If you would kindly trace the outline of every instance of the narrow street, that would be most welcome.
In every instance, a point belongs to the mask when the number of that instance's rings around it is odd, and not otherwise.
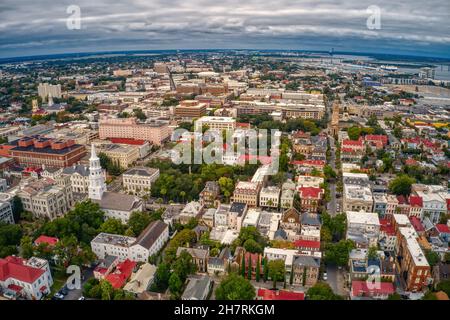
[[[329,184],[331,201],[327,204],[327,209],[328,213],[332,216],[335,216],[338,210],[337,210],[336,189],[336,185],[335,183],[331,183]],[[335,156],[336,149],[335,144],[335,140],[331,135],[327,138],[329,139],[330,151],[330,158],[329,165],[330,165],[332,169],[336,171],[336,154]]]
[[[340,295],[344,297],[348,297],[348,289],[346,289],[345,282],[345,276],[344,269],[340,269],[336,266],[327,266],[327,278],[328,276],[327,282],[333,290],[334,293]]]

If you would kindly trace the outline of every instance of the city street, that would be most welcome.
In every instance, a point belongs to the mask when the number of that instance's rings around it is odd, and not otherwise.
[[[334,293],[345,297],[348,295],[348,290],[345,285],[345,276],[344,269],[340,269],[336,266],[327,266],[326,273],[327,271],[327,282],[333,290]]]
[[[332,216],[335,216],[338,210],[337,210],[336,189],[336,185],[335,183],[331,183],[329,184],[331,201],[327,204],[327,209],[328,213]],[[336,158],[335,153],[336,150],[335,145],[335,141],[333,137],[329,135],[330,155],[330,159],[329,164],[332,168],[332,169],[336,171],[336,166],[335,162]]]

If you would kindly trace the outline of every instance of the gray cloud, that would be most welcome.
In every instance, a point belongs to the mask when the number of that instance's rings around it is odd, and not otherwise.
[[[349,1],[327,0],[281,0],[277,1],[235,0],[211,1],[201,0],[131,0],[119,2],[110,0],[62,0],[57,2],[49,0],[3,0],[0,6],[0,56],[28,55],[50,53],[114,50],[200,48],[253,48],[326,49],[333,47],[337,50],[374,51],[397,53],[421,54],[450,57],[450,4],[448,0],[433,0],[429,1],[407,0],[394,1],[386,0],[353,0]],[[67,9],[68,5],[78,5],[81,9],[81,30],[70,30],[66,29]],[[365,26],[369,14],[365,11],[371,4],[381,8],[381,30],[370,30]]]

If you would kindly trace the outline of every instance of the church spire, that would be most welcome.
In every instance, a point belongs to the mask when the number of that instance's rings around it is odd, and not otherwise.
[[[89,160],[90,164],[89,171],[89,198],[93,200],[101,200],[104,192],[106,192],[106,188],[105,177],[103,171],[100,164],[100,160],[96,153],[94,144],[92,144],[91,151],[91,156]]]

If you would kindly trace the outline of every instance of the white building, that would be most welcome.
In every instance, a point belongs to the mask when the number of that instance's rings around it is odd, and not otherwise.
[[[124,236],[120,235],[101,233],[94,238],[91,242],[92,251],[96,254],[99,259],[104,259],[107,255],[116,256],[122,261],[128,259],[139,262],[147,262],[149,257],[159,252],[169,238],[169,226],[160,220],[153,222],[140,234],[138,238]]]
[[[258,225],[259,220],[261,212],[261,210],[257,208],[250,208],[247,213],[242,223],[242,227],[247,227],[252,226],[257,227]]]
[[[280,188],[279,188],[275,186],[270,186],[261,189],[259,199],[259,203],[260,207],[278,208],[279,204],[280,196]]]
[[[123,186],[126,191],[135,195],[142,195],[149,194],[152,185],[158,178],[160,173],[159,169],[150,168],[144,167],[130,169],[123,174]]]
[[[0,193],[0,222],[13,224],[14,222],[13,211],[12,204],[13,196],[9,194],[5,193]]]
[[[283,209],[288,209],[292,207],[293,207],[293,205],[295,194],[296,187],[295,183],[291,180],[289,180],[284,183],[283,182],[280,200],[280,207]]]
[[[229,211],[231,206],[230,205],[222,204],[215,210],[214,217],[214,226],[218,227],[223,226],[228,226],[229,224]]]
[[[438,223],[441,216],[447,214],[447,208],[446,199],[450,199],[450,195],[444,187],[439,185],[432,185],[414,184],[412,187],[413,193],[422,198],[423,206],[423,215],[430,218],[433,223]]]
[[[185,205],[178,218],[181,224],[186,224],[192,219],[196,219],[202,214],[204,207],[200,202],[196,201],[192,201]]]
[[[17,195],[21,200],[25,211],[29,211],[36,217],[46,217],[51,220],[57,217],[63,216],[66,213],[72,208],[74,201],[71,186],[57,185],[55,180],[46,178],[42,179],[31,179],[20,186]]]
[[[362,211],[358,212],[352,211],[347,211],[347,231],[346,238],[354,241],[358,247],[369,248],[367,247],[377,246],[380,232],[380,225],[379,218],[377,213],[366,212]]]
[[[100,209],[104,211],[107,218],[113,218],[121,220],[123,223],[127,223],[132,213],[136,211],[143,211],[143,204],[142,200],[135,196],[112,192],[107,192],[104,173],[100,165],[100,161],[95,151],[94,145],[92,145],[89,171],[89,188],[88,186],[89,197],[92,201],[98,203],[100,207]]]
[[[297,181],[297,186],[298,188],[307,187],[311,187],[320,188],[320,186],[324,183],[324,179],[323,177],[309,176],[299,175]]]
[[[234,130],[236,126],[236,121],[233,117],[229,117],[204,116],[195,121],[195,130],[198,131],[202,131],[203,126],[207,126],[209,130],[222,132],[224,130]]]
[[[8,296],[13,297],[23,296],[22,297],[30,300],[35,299],[39,300],[49,293],[53,282],[48,262],[46,260],[35,257],[26,260],[19,257],[9,256],[3,259],[0,259],[0,287]]]

